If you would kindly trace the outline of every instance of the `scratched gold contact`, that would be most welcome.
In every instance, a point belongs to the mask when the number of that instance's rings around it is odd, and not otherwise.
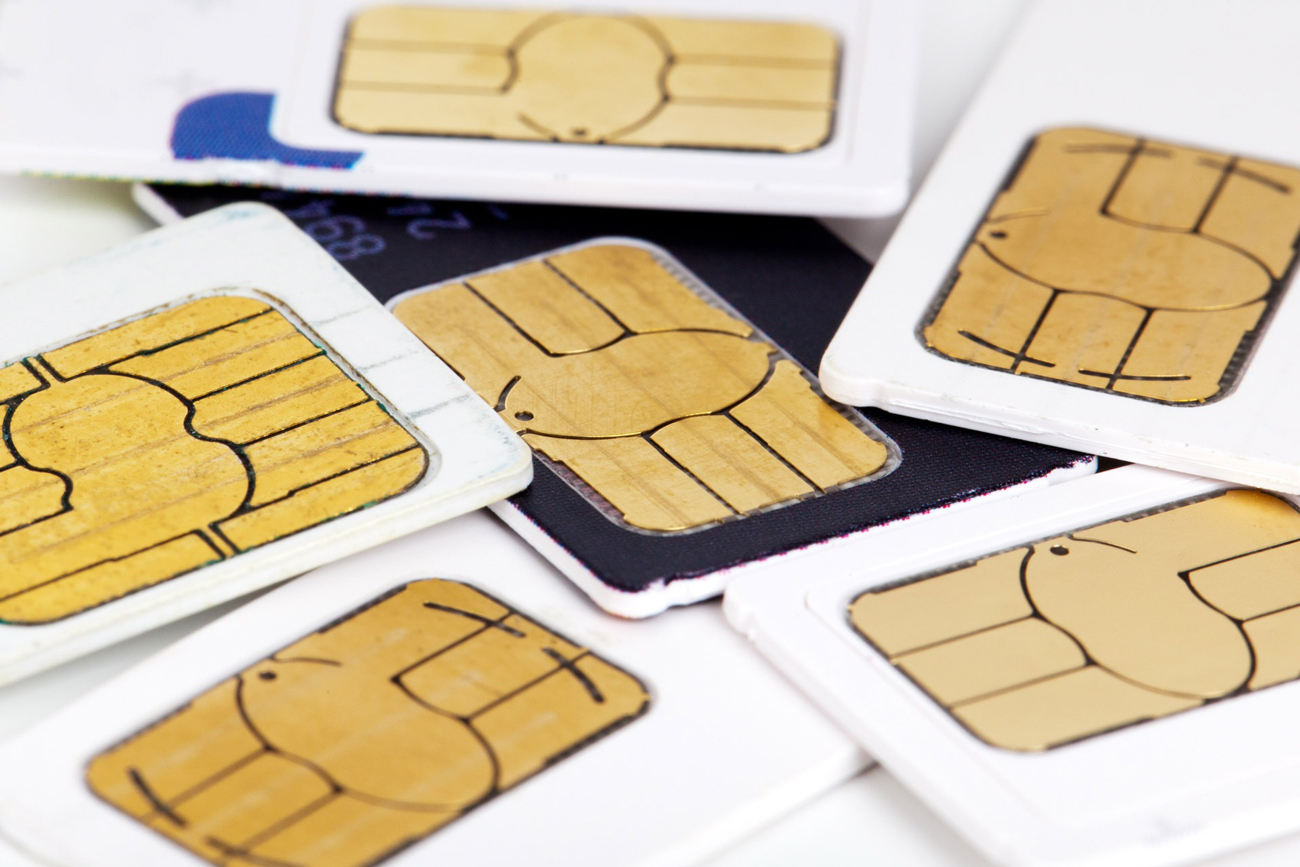
[[[336,86],[334,116],[343,126],[363,132],[476,137],[528,141],[748,150],[794,153],[819,148],[830,137],[835,111],[839,53],[836,35],[820,27],[795,23],[717,20],[651,16],[393,5],[366,9],[353,18],[346,38]]]
[[[707,287],[696,285],[668,255],[628,243],[598,242],[549,254],[403,296],[393,307],[395,315],[468,382],[542,456],[607,517],[644,531],[677,532],[737,519],[780,505],[808,499],[889,472],[897,462],[892,444],[857,412],[823,398],[812,375],[737,315],[724,309]]]
[[[0,368],[0,622],[33,625],[58,620],[391,497],[413,485],[427,470],[427,454],[417,441],[289,319],[264,302],[243,296],[210,296],[166,309]]]
[[[1300,678],[1300,514],[1291,503],[1262,491],[1237,489],[1148,511],[999,553],[936,575],[861,594],[848,607],[855,630],[976,736],[995,746],[1024,751],[1043,750]]]
[[[86,782],[99,798],[218,867],[370,867],[643,714],[650,704],[647,690],[637,679],[468,584],[434,579],[410,583],[254,664],[90,761]]]
[[[1254,343],[1262,333],[1292,271],[1300,228],[1300,170],[1289,166],[1092,129],[1054,129],[1037,137],[988,211],[957,266],[952,282],[920,332],[930,350],[957,361],[1168,404],[1196,406],[1226,395],[1240,375]]]

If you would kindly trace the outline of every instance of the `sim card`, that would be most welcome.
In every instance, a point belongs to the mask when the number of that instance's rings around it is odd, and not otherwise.
[[[794,557],[805,581],[791,583],[777,570],[761,567],[729,586],[724,605],[729,621],[888,768],[993,862],[1010,865],[1182,864],[1300,829],[1300,752],[1290,722],[1300,710],[1300,499],[1145,467],[1127,466],[868,539],[848,557],[831,548]]]
[[[860,770],[867,761],[860,749],[749,649],[712,604],[649,623],[622,622],[597,610],[523,541],[486,512],[477,512],[317,570],[208,625],[34,728],[0,752],[10,772],[0,784],[0,832],[24,849],[67,866],[293,864],[301,867],[491,863],[692,864]]]
[[[1276,73],[1293,50],[1282,35],[1300,22],[1300,9],[1269,4],[1247,7],[1211,0],[1181,4],[1178,11],[1111,0],[1086,5],[1048,0],[1036,9],[945,151],[822,362],[823,386],[836,399],[1126,460],[1271,489],[1300,492],[1300,413],[1292,410],[1300,311],[1290,300],[1300,227],[1300,126],[1272,109],[1300,96],[1300,84]],[[1221,99],[1207,94],[1254,93],[1249,100]]]
[[[899,211],[908,197],[916,8],[909,0],[809,0],[793,10],[779,0],[625,0],[577,0],[558,10],[543,0],[494,0],[490,3],[417,0],[379,5],[359,0],[282,0],[272,10],[256,0],[178,5],[167,0],[122,0],[110,8],[87,8],[76,0],[5,10],[0,36],[0,105],[7,120],[0,138],[1,170],[193,183],[245,183],[307,190],[837,216],[879,216]]]
[[[291,222],[264,205],[240,204],[152,233],[112,251],[6,287],[10,311],[1,328],[9,362],[0,368],[0,419],[4,433],[0,475],[0,682],[16,678],[515,492],[528,483],[531,469],[526,448],[469,390]]]
[[[295,219],[441,357],[533,450],[537,467],[531,488],[493,508],[606,609],[621,616],[644,617],[715,595],[748,564],[821,542],[843,540],[933,511],[1093,472],[1094,458],[836,404],[822,393],[812,369],[870,266],[821,226],[807,219],[306,196],[228,188],[140,187],[138,199],[163,221],[247,196],[261,197]]]

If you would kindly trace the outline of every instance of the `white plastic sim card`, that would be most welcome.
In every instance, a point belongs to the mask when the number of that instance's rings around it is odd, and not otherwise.
[[[808,579],[798,586],[782,575],[753,573],[732,584],[726,594],[726,615],[764,653],[959,832],[997,863],[1011,865],[1161,865],[1187,862],[1300,829],[1300,752],[1291,723],[1300,711],[1300,506],[1297,498],[1131,465],[903,528],[848,549],[822,548],[798,560]]]
[[[362,0],[236,0],[219,4],[126,0],[102,7],[71,0],[6,7],[0,20],[0,169],[164,181],[248,183],[313,190],[689,209],[860,216],[884,215],[901,209],[908,191],[916,10],[911,0],[808,0],[794,9],[779,0],[575,0],[558,11],[550,0],[410,0],[380,5]]]
[[[69,867],[187,867],[198,863],[348,867],[489,863],[678,864],[693,862],[854,773],[867,762],[860,749],[764,664],[726,624],[717,605],[699,606],[649,624],[619,621],[600,612],[521,540],[483,511],[315,571],[198,631],[44,722],[0,751],[9,771],[0,783],[0,830],[21,848]]]
[[[1290,297],[1300,226],[1300,120],[1284,108],[1300,98],[1300,80],[1289,73],[1300,6],[1201,0],[1176,4],[1047,0],[1036,8],[951,141],[822,361],[822,386],[839,400],[1270,489],[1300,492],[1300,414],[1291,398],[1300,364],[1300,303]]]
[[[529,452],[495,414],[316,244],[272,208],[241,203],[156,231],[118,248],[1,289],[0,341],[6,356],[0,380],[0,683],[509,495],[526,485],[531,475]]]

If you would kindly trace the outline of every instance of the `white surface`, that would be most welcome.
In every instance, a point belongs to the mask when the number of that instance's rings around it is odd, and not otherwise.
[[[1273,109],[1300,99],[1290,36],[1300,25],[1300,5],[1278,2],[1233,3],[1229,0],[1045,0],[1035,10],[942,154],[823,359],[820,374],[824,390],[836,399],[1063,447],[1273,489],[1300,493],[1300,409],[1290,397],[1300,360],[1300,302],[1283,295],[1229,395],[1198,407],[1167,405],[952,361],[926,349],[915,332],[1018,154],[1035,134],[1054,127],[1077,126],[1122,131],[1290,164],[1300,163],[1300,116]],[[1223,50],[1204,50],[1219,39]]]
[[[296,188],[502,200],[860,216],[896,213],[906,201],[915,49],[916,0],[805,0],[792,11],[783,0],[640,0],[628,6],[640,12],[688,13],[695,16],[795,18],[830,27],[842,38],[842,84],[833,134],[825,146],[799,154],[498,141],[356,133],[333,123],[330,110],[342,33],[359,0],[236,0],[178,3],[167,0],[124,0],[104,5],[75,0],[8,0],[0,10],[0,170],[128,179],[258,183]],[[277,94],[273,126],[281,143],[298,147],[365,153],[351,169],[312,168],[259,160],[174,160],[169,141],[177,110],[198,96],[235,91]],[[481,6],[554,6],[549,0],[496,0]],[[566,9],[609,9],[607,0],[573,0]]]
[[[14,362],[159,308],[215,293],[257,296],[299,320],[327,353],[419,440],[428,457],[428,470],[409,489],[375,504],[53,622],[22,625],[0,624],[0,683],[7,682],[450,517],[477,508],[523,488],[531,478],[531,453],[494,413],[322,249],[274,209],[240,203],[147,234],[100,254],[0,287],[9,315],[0,320],[0,356]]]
[[[864,865],[883,867],[980,867],[988,864],[903,787],[881,769],[874,769],[769,826],[709,862],[712,867],[788,867],[793,864]],[[0,179],[0,279],[11,279],[105,247],[152,227],[154,223],[132,206],[126,186],[38,179]],[[917,133],[913,154],[918,176],[923,176],[1026,5],[1028,0],[930,0],[922,33]],[[216,617],[230,605],[199,614],[0,690],[0,736],[11,735],[70,702],[90,688]],[[1292,837],[1212,860],[1213,867],[1290,867],[1300,862],[1300,838]],[[893,221],[839,221],[832,227],[873,258],[892,229]],[[0,845],[0,864],[4,867],[42,867],[37,863]]]
[[[832,545],[800,556],[800,566],[810,579],[796,586],[774,571],[757,570],[728,589],[724,605],[728,619],[892,771],[994,861],[1010,865],[1146,865],[1186,863],[1197,858],[1300,829],[1300,752],[1291,723],[1300,713],[1300,682],[1293,682],[1042,752],[1027,753],[993,747],[974,736],[903,673],[853,631],[845,612],[860,592],[993,553],[1223,488],[1223,483],[1136,466],[1125,467],[885,534],[852,550]]]
[[[96,755],[169,714],[216,683],[401,584],[432,577],[464,581],[622,668],[645,684],[651,695],[648,711],[385,861],[393,867],[418,864],[690,864],[857,772],[867,761],[858,747],[811,706],[720,620],[716,605],[702,605],[647,624],[616,620],[598,611],[526,544],[482,510],[317,570],[267,594],[130,670],[0,749],[0,831],[18,846],[76,867],[190,867],[198,859],[96,797],[85,784],[85,767]]]

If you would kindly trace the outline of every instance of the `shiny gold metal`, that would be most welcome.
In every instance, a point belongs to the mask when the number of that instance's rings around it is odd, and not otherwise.
[[[466,380],[537,452],[581,481],[573,486],[608,515],[640,529],[667,532],[692,529],[856,483],[890,468],[887,442],[857,412],[831,403],[816,391],[815,378],[736,316],[721,308],[707,288],[689,286],[679,265],[647,248],[619,243],[597,243],[554,253],[405,296],[394,307],[395,315]]]
[[[1170,404],[1200,405],[1226,394],[1238,376],[1254,340],[1258,339],[1292,269],[1300,226],[1300,169],[1091,129],[1055,129],[1038,136],[1002,192],[997,196],[957,266],[955,278],[921,328],[926,347],[954,360]]]
[[[34,625],[60,619],[398,494],[419,480],[428,465],[424,448],[311,340],[271,306],[248,297],[210,296],[159,312],[0,369],[0,610],[0,622]]]
[[[219,867],[292,864],[296,867],[365,867],[380,861],[642,714],[650,704],[646,688],[629,674],[467,584],[426,579],[406,585],[285,648],[205,692],[179,710],[94,758],[87,769],[87,782],[97,797]]]
[[[333,114],[343,126],[363,132],[477,137],[530,141],[800,152],[821,147],[831,135],[840,52],[835,35],[819,26],[787,23],[392,5],[363,10],[351,22],[339,72]]]
[[[990,744],[1016,750],[1041,750],[1300,677],[1300,511],[1280,497],[1254,490],[1232,490],[1102,524],[990,556],[949,572],[858,596],[848,608],[853,627],[973,733]]]

